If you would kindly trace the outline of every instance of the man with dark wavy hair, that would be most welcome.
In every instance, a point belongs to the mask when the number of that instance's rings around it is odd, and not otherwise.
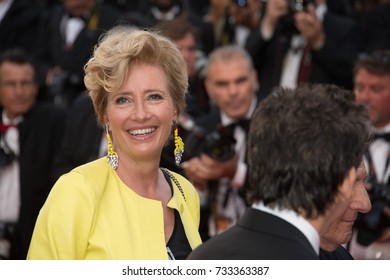
[[[252,118],[248,141],[248,158],[250,187],[248,193],[251,206],[232,228],[204,243],[188,257],[192,259],[319,259],[320,237],[331,229],[335,222],[339,220],[349,206],[352,199],[357,170],[360,165],[370,134],[368,117],[363,107],[355,102],[353,93],[334,86],[315,85],[300,87],[293,90],[278,88],[268,97],[260,103]]]

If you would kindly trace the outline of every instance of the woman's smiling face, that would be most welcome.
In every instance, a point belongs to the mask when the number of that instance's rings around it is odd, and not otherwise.
[[[171,94],[168,89],[168,80],[163,70],[157,66],[139,62],[130,66],[128,76],[121,88],[115,92],[109,93],[106,113],[106,117],[113,137],[114,149],[118,154],[120,159],[126,156],[135,161],[140,160],[155,159],[161,157],[161,152],[171,133],[173,124],[177,118],[177,111],[174,106]]]

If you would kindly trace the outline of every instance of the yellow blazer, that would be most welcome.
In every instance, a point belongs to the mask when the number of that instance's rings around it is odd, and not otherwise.
[[[39,214],[32,237],[27,259],[64,259],[68,260],[95,259],[132,259],[147,260],[167,259],[167,254],[164,234],[163,211],[160,201],[145,198],[137,194],[123,183],[112,168],[108,164],[105,158],[102,158],[81,166],[62,176],[55,184]],[[171,172],[178,179],[185,194],[186,201],[173,181],[173,195],[167,206],[179,211],[187,238],[193,249],[202,243],[198,231],[200,215],[198,194],[190,182],[178,174]]]

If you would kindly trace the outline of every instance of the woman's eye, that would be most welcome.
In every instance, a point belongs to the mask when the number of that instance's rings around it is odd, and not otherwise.
[[[119,104],[123,104],[128,102],[128,99],[125,97],[120,97],[116,99],[116,103]]]
[[[162,96],[159,94],[152,94],[148,96],[148,99],[151,100],[158,100],[162,99]]]

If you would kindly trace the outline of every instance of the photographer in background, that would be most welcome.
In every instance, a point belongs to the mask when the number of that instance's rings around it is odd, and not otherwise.
[[[84,74],[83,68],[89,58],[98,39],[103,32],[114,26],[120,17],[120,13],[112,7],[101,0],[66,0],[46,11],[43,17],[40,32],[37,36],[39,44],[38,56],[40,60],[39,68],[41,84],[46,86],[43,98],[68,108],[69,106],[78,95],[85,90],[83,79]]]
[[[365,157],[368,174],[366,186],[371,199],[372,209],[369,213],[363,215],[356,225],[357,232],[356,237],[351,244],[350,250],[352,254],[356,259],[376,258],[390,258],[390,168],[389,164],[390,152],[390,50],[377,51],[367,55],[363,55],[356,63],[354,73],[354,88],[357,102],[365,105],[367,109],[374,132],[374,138],[370,145]],[[372,251],[375,246],[376,254]]]
[[[36,101],[38,92],[38,87],[36,71],[32,60],[25,51],[18,49],[11,49],[0,54],[0,201],[0,259],[26,259],[29,244],[37,216],[54,182],[50,179],[50,172],[52,168],[54,155],[59,148],[64,128],[65,110],[56,106]]]
[[[246,46],[254,61],[261,85],[259,94],[263,97],[268,95],[275,86],[293,88],[302,82],[334,84],[352,90],[352,74],[353,63],[362,49],[362,41],[356,24],[352,19],[337,15],[329,11],[325,0],[267,0],[264,9],[259,26],[251,34],[248,38]]]
[[[215,49],[210,55],[205,69],[206,73],[205,86],[210,98],[219,110],[197,119],[197,127],[184,141],[186,145],[183,166],[185,174],[198,189],[203,204],[201,210],[201,222],[200,231],[203,241],[225,230],[236,222],[247,206],[245,198],[247,168],[245,159],[246,155],[246,138],[249,121],[257,104],[256,92],[258,88],[257,76],[250,57],[242,47],[229,45]]]

